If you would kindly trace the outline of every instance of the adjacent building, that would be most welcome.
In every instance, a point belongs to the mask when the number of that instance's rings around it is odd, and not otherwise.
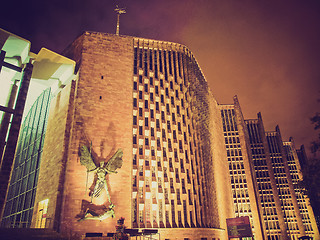
[[[278,125],[275,131],[265,131],[260,112],[257,119],[252,119],[244,120],[237,97],[234,97],[234,104],[228,105],[220,105],[225,140],[225,144],[231,179],[236,216],[250,216],[253,233],[256,239],[297,239],[301,236],[307,235],[319,239],[319,234],[313,212],[310,206],[308,197],[298,188],[298,181],[302,180],[302,174],[297,154],[292,139],[288,142],[283,142]],[[252,212],[252,207],[256,208]]]

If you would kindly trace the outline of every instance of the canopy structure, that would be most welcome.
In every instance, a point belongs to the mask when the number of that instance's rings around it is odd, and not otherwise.
[[[1,86],[0,91],[0,181],[0,219],[2,216],[8,187],[10,180],[10,175],[12,167],[21,124],[24,115],[26,115],[34,102],[43,91],[49,87],[53,93],[57,93],[69,82],[75,78],[74,72],[75,66],[74,61],[47,49],[43,48],[36,54],[30,52],[31,42],[2,29],[0,29],[0,82]]]
[[[7,106],[10,96],[10,91],[12,84],[13,84],[21,79],[21,72],[27,62],[31,61],[33,64],[33,68],[25,111],[26,113],[32,104],[45,88],[51,87],[53,92],[57,92],[59,89],[64,87],[67,81],[74,77],[75,61],[67,58],[46,48],[42,48],[38,54],[30,52],[31,42],[7,31],[0,29],[0,47],[3,57],[2,62],[0,58],[0,80],[1,84],[0,95],[0,106]],[[2,115],[0,111],[0,119]],[[6,66],[11,65],[11,68]]]
[[[49,87],[51,87],[52,92],[56,93],[66,85],[68,81],[69,81],[75,77],[74,73],[75,65],[75,61],[67,58],[46,48],[42,48],[37,55],[35,55],[33,62],[33,70],[30,85],[30,89],[28,94],[25,114],[33,103],[42,92],[44,90]]]

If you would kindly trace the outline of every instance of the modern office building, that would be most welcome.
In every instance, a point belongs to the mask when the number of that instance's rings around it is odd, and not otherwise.
[[[243,216],[249,216],[251,221],[253,234],[256,239],[298,239],[298,237],[306,235],[318,238],[319,234],[316,225],[315,219],[311,208],[307,196],[300,191],[297,184],[302,178],[297,154],[292,139],[288,142],[282,142],[280,132],[278,127],[273,132],[265,132],[260,112],[257,119],[244,120],[237,97],[234,97],[234,104],[226,105],[220,105],[224,135],[232,187],[234,204],[234,209],[236,217]]]
[[[248,130],[251,147],[253,163],[256,171],[256,180],[258,184],[259,191],[268,239],[298,239],[298,237],[307,235],[318,239],[319,235],[312,210],[309,212],[306,206],[299,204],[299,197],[304,203],[308,202],[308,198],[301,193],[297,194],[297,188],[295,191],[295,182],[292,178],[296,179],[297,168],[299,167],[296,161],[293,161],[291,156],[293,153],[289,151],[286,143],[283,143],[278,125],[275,131],[271,131],[265,132],[263,125],[261,114],[259,112],[258,119],[250,120],[245,120]],[[310,221],[304,220],[303,212],[307,212],[307,216],[313,219]],[[306,199],[304,202],[302,199]]]
[[[276,186],[276,182],[274,178],[274,171],[271,165],[270,154],[269,149],[267,145],[262,119],[260,114],[258,114],[258,119],[250,120],[246,120],[245,122],[247,126],[252,156],[252,160],[257,177],[256,179],[257,183],[263,211],[262,212],[264,223],[266,228],[267,236],[271,239],[287,239],[286,229],[285,224],[278,193]]]
[[[286,226],[287,234],[291,236],[299,237],[301,233],[301,235],[305,235],[305,228],[302,223],[302,220],[293,186],[288,164],[283,148],[283,144],[280,132],[278,125],[275,131],[266,132],[266,137],[269,148],[271,161],[277,188]]]
[[[208,240],[227,239],[228,235],[226,219],[248,216],[254,239],[269,240],[293,239],[306,235],[313,236],[317,239],[319,235],[306,197],[295,188],[295,182],[300,176],[296,153],[292,141],[283,144],[278,128],[275,132],[265,132],[260,113],[258,119],[244,120],[237,96],[232,104],[225,105],[217,103],[210,90],[201,69],[192,53],[187,47],[176,43],[94,32],[84,32],[60,55],[44,50],[32,58],[34,67],[31,81],[47,80],[55,85],[55,89],[43,92],[29,112],[22,126],[2,223],[3,227],[25,227],[53,229],[71,238],[79,239],[89,232],[108,234],[115,232],[118,218],[125,217],[125,224],[131,231],[156,230],[160,239]]]
[[[251,151],[247,131],[241,109],[237,97],[234,97],[234,104],[228,105],[220,105],[223,128],[225,141],[225,145],[227,153],[227,158],[231,180],[231,185],[233,194],[235,217],[249,216],[251,223],[253,235],[255,239],[266,239],[266,231],[262,217],[262,209],[260,196],[257,190],[256,173],[253,164]]]
[[[293,138],[290,138],[289,141],[283,143],[284,148],[287,159],[288,164],[293,185],[294,189],[295,195],[297,199],[303,224],[305,228],[306,235],[312,236],[316,233],[318,228],[313,211],[312,207],[311,207],[309,199],[299,187],[299,181],[303,180],[303,177],[301,169],[300,162],[298,156],[298,152],[295,147],[294,143]],[[300,149],[300,151],[304,151],[304,150],[303,145]],[[303,156],[306,156],[305,151]]]

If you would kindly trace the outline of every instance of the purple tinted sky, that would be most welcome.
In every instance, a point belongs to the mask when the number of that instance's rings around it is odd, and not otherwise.
[[[0,27],[31,41],[33,51],[37,53],[42,46],[57,52],[61,51],[85,30],[115,33],[116,15],[113,10],[116,4],[126,7],[128,13],[121,16],[120,34],[178,42],[186,45],[195,55],[215,96],[219,103],[232,103],[232,96],[238,95],[245,118],[256,118],[256,113],[261,111],[266,129],[271,131],[279,123],[284,141],[293,135],[297,147],[303,143],[307,146],[317,135],[308,119],[320,108],[317,100],[320,96],[320,2],[316,0],[270,0],[266,1],[252,0],[163,0],[159,1],[145,0],[118,1],[104,0],[90,0],[12,1],[6,0],[6,4],[1,6]]]

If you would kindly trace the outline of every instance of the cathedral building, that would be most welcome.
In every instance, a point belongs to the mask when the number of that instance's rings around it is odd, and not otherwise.
[[[128,228],[157,228],[162,238],[193,239],[226,239],[226,218],[234,217],[229,176],[218,104],[211,94],[199,65],[190,51],[184,46],[174,43],[92,32],[85,32],[68,47],[63,54],[76,61],[77,78],[68,83],[65,87],[51,102],[39,176],[32,227],[43,221],[37,217],[37,206],[47,199],[46,208],[46,215],[48,227],[80,235],[93,230],[106,233],[114,231],[117,218],[124,217]],[[106,164],[120,150],[119,167],[111,171]],[[85,158],[85,148],[96,166],[91,169],[83,162]],[[91,170],[96,169],[108,172],[104,181],[98,179],[97,170]],[[97,184],[106,185],[100,189]]]

